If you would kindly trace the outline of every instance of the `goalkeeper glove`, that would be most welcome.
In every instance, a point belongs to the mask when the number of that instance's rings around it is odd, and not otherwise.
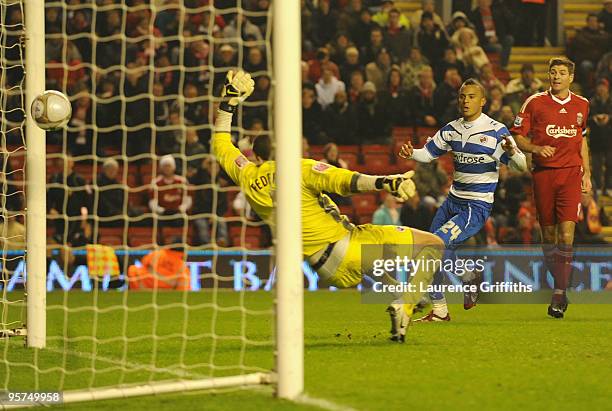
[[[219,107],[223,110],[232,113],[234,112],[238,104],[242,103],[254,90],[254,82],[249,74],[241,70],[235,73],[231,70],[227,73],[224,86],[222,92],[222,96],[224,100]]]
[[[401,175],[392,175],[380,178],[376,184],[377,188],[382,189],[405,201],[414,196],[416,192],[416,188],[414,183],[411,178],[414,174],[414,171],[409,171]]]

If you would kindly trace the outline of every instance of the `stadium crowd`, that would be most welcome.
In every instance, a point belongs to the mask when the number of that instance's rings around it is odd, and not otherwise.
[[[99,226],[120,227],[131,225],[188,228],[192,245],[230,245],[244,239],[221,217],[238,215],[257,220],[210,154],[209,142],[219,91],[227,71],[238,66],[253,74],[257,87],[243,109],[236,142],[248,157],[252,137],[270,130],[270,60],[267,45],[270,38],[269,0],[242,0],[243,12],[237,13],[235,0],[200,0],[166,0],[154,15],[148,0],[128,0],[128,8],[116,7],[114,0],[72,0],[64,7],[45,8],[47,88],[64,90],[73,100],[73,115],[67,132],[48,133],[48,144],[71,153],[88,175],[81,176],[71,156],[50,166],[49,215],[54,220],[56,242],[69,242],[81,233],[81,215],[96,215]],[[397,143],[409,137],[419,147],[441,125],[459,116],[456,101],[459,85],[470,76],[478,79],[488,91],[485,113],[509,126],[526,97],[548,86],[536,78],[533,65],[524,64],[518,78],[510,80],[506,70],[513,45],[544,45],[546,17],[540,3],[494,0],[454,1],[452,18],[446,22],[435,12],[433,0],[423,0],[421,9],[405,15],[390,0],[302,0],[302,111],[305,154],[337,166],[369,170],[369,148],[387,157],[374,169],[416,169],[417,197],[403,205],[390,198],[336,199],[342,210],[358,218],[360,223],[401,224],[426,229],[450,184],[448,164],[441,161],[420,165],[395,158]],[[577,63],[577,83],[581,93],[591,99],[590,136],[596,195],[612,188],[611,99],[609,91],[612,74],[611,29],[612,1],[605,1],[600,14],[588,16],[585,26],[568,44],[567,54]],[[493,213],[477,242],[488,244],[537,242],[538,230],[530,189],[530,177],[502,170]],[[600,241],[602,215],[592,197],[584,195],[583,203],[586,214],[576,242]],[[17,8],[8,9],[7,22],[18,23],[23,18]],[[7,132],[7,143],[21,144],[21,134]],[[270,233],[265,230],[257,245],[270,245]],[[8,84],[18,81],[20,72],[6,72]],[[20,41],[12,36],[7,43]],[[525,12],[534,18],[521,18]]]

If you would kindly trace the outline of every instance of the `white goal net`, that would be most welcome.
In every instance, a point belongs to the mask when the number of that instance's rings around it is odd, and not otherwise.
[[[66,129],[46,133],[47,204],[46,349],[27,348],[20,330],[27,328],[26,307],[25,239],[24,184],[29,165],[25,164],[25,56],[23,39],[28,33],[23,1],[1,0],[0,44],[2,191],[0,196],[2,261],[0,335],[0,390],[63,391],[80,400],[198,388],[209,388],[270,382],[274,363],[273,257],[271,232],[242,202],[238,189],[218,167],[208,148],[220,89],[227,71],[240,66],[253,74],[257,84],[253,97],[244,105],[233,130],[236,143],[249,154],[249,138],[271,130],[271,10],[258,8],[266,2],[240,0],[215,2],[202,0],[44,1],[46,88],[64,92],[72,102],[73,116]]]

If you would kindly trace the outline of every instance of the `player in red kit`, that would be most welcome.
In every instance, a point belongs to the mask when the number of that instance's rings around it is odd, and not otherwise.
[[[548,314],[555,318],[562,318],[567,308],[566,290],[568,286],[572,267],[574,231],[580,212],[581,192],[590,192],[591,182],[588,145],[584,137],[589,111],[588,100],[571,92],[569,88],[574,78],[574,63],[567,58],[552,58],[549,63],[549,75],[550,87],[548,91],[532,95],[525,102],[516,118],[512,130],[519,148],[524,151],[532,153],[534,191],[538,218],[542,227],[545,259],[546,266],[553,275],[555,282],[551,305],[548,309]]]

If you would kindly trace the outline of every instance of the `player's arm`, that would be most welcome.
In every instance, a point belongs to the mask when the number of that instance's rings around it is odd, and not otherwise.
[[[404,144],[398,154],[402,158],[409,159],[413,159],[418,162],[424,163],[428,163],[439,157],[452,149],[449,144],[442,136],[443,128],[436,133],[433,138],[429,139],[422,149],[414,149],[410,141]]]
[[[549,146],[540,146],[533,143],[525,136],[528,136],[531,129],[533,102],[529,98],[523,105],[516,117],[511,131],[514,136],[518,149],[526,153],[530,153],[541,156],[545,158],[552,157],[555,151],[555,147]]]
[[[590,160],[590,153],[587,140],[585,137],[582,141],[581,152],[582,160],[583,164],[582,191],[588,194],[592,189],[591,177]]]
[[[302,178],[305,186],[316,193],[329,192],[345,196],[357,193],[366,192],[379,191],[384,190],[399,198],[406,200],[414,195],[416,190],[414,184],[411,178],[414,172],[410,171],[401,175],[377,176],[368,175],[332,166],[325,163],[318,162],[311,160],[303,160]]]
[[[501,162],[513,169],[520,172],[524,172],[528,170],[526,157],[524,153],[518,148],[516,143],[505,127],[501,133],[506,133],[499,142],[494,155],[497,161]]]
[[[237,72],[234,76],[234,71],[229,71],[227,75],[222,95],[226,100],[221,103],[217,112],[217,116],[211,144],[212,152],[216,157],[221,166],[230,177],[236,184],[240,184],[240,174],[242,169],[250,163],[240,150],[233,145],[230,134],[231,128],[232,117],[239,103],[245,100],[254,91],[254,83],[249,74],[242,71]]]

